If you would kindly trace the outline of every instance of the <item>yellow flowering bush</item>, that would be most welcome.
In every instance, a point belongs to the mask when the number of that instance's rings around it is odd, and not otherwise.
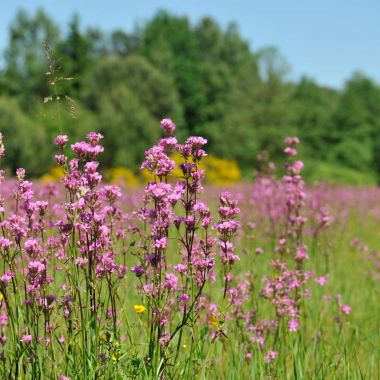
[[[146,169],[142,169],[140,172],[141,181],[144,183],[146,183],[154,181],[154,178],[152,174]]]
[[[241,180],[241,171],[236,161],[224,159],[213,156],[206,156],[198,168],[204,169],[206,173],[206,182],[217,185],[225,185],[237,183]],[[140,183],[140,179],[144,183],[153,181],[154,179],[151,173],[147,169],[142,169],[140,178],[137,176],[129,169],[124,167],[116,167],[107,170],[105,173],[105,180],[110,183],[122,183],[129,187],[137,187]],[[59,181],[63,176],[62,168],[54,167],[41,177],[41,181],[46,183]],[[176,154],[171,157],[177,166],[173,171],[172,179],[177,179],[182,177],[182,172],[179,166],[182,161],[180,154]]]
[[[202,162],[202,169],[205,169],[206,173],[206,179],[209,183],[217,185],[221,185],[232,184],[240,181],[242,176],[240,169],[237,162],[233,160],[229,160],[220,158],[213,156],[206,156]]]
[[[60,179],[64,177],[64,173],[62,169],[59,167],[53,167],[46,173],[42,175],[40,179],[44,183],[54,182],[58,182]]]
[[[137,176],[130,170],[124,167],[117,167],[110,169],[105,172],[105,178],[107,182],[112,183],[118,183],[122,182],[124,184],[129,187],[135,187],[139,185],[139,180]]]
[[[198,168],[205,170],[206,174],[205,178],[207,182],[212,184],[219,185],[225,185],[232,184],[236,183],[240,181],[242,176],[240,169],[237,162],[233,160],[229,160],[209,155],[204,158]],[[182,172],[179,165],[183,160],[179,154],[171,155],[171,159],[177,164],[177,166],[173,171],[173,177],[178,178],[182,176]]]

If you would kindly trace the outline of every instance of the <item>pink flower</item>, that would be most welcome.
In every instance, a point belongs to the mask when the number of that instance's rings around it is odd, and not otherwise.
[[[302,161],[297,161],[288,169],[290,170],[295,174],[300,174],[301,170],[303,169],[304,165]]]
[[[172,290],[174,291],[178,289],[178,277],[171,273],[167,273],[165,276],[165,281],[164,285],[167,289]]]
[[[298,331],[299,327],[299,321],[295,318],[291,318],[288,324],[288,330],[292,332],[294,332]]]
[[[8,316],[4,313],[1,313],[0,316],[0,325],[4,325],[3,326],[7,324],[8,320]]]
[[[154,240],[153,245],[155,248],[162,249],[166,248],[168,244],[168,239],[166,237],[162,237],[162,238]]]
[[[8,271],[4,273],[1,277],[1,282],[6,286],[10,283],[15,274],[16,273]]]
[[[153,146],[152,148],[148,149],[145,153],[146,160],[142,164],[140,169],[146,169],[152,173],[160,178],[168,175],[172,173],[172,172],[176,166],[175,162],[169,158],[167,154],[164,151],[163,147],[159,146]]]
[[[91,132],[86,135],[86,137],[87,139],[91,145],[91,146],[95,147],[98,143],[99,145],[100,140],[103,139],[103,135],[99,133],[93,132]]]
[[[3,135],[0,131],[0,157],[3,157],[5,154],[5,148],[3,142]]]
[[[28,255],[32,257],[36,257],[42,253],[44,251],[43,250],[39,245],[39,240],[35,238],[31,238],[27,240],[26,240],[24,244],[24,249],[22,250],[28,254]]]
[[[67,161],[67,156],[66,156],[62,154],[58,154],[60,155],[55,155],[55,159],[58,165],[61,166],[65,165]]]
[[[170,333],[164,333],[160,339],[159,340],[159,344],[161,348],[163,348],[167,346],[167,345],[170,341]]]
[[[0,238],[0,250],[1,248],[6,249],[8,249],[12,244],[12,243],[9,239],[1,237]]]
[[[161,129],[165,131],[167,135],[172,135],[176,129],[176,127],[172,120],[168,118],[162,120],[161,121],[160,125]]]
[[[80,158],[95,158],[101,153],[105,150],[104,149],[103,147],[99,145],[95,145],[82,141],[71,145],[71,148],[74,153]]]
[[[108,185],[103,187],[103,194],[110,203],[114,203],[115,202],[117,198],[121,197],[122,193],[121,194],[121,190],[118,186],[112,185]]]
[[[184,294],[181,294],[178,298],[181,303],[187,303],[189,301],[190,297],[187,293],[182,293]]]
[[[240,222],[233,220],[228,220],[226,221],[222,221],[217,223],[214,227],[214,229],[218,230],[220,234],[230,234],[236,232],[236,231],[240,226]]]
[[[352,309],[351,308],[349,305],[342,305],[340,308],[343,314],[348,315],[350,314]]]
[[[315,282],[322,286],[325,286],[327,283],[327,278],[325,276],[322,276],[315,278]]]
[[[177,139],[174,137],[167,137],[160,140],[159,139],[158,145],[164,149],[165,150],[174,150],[176,147],[178,143]]]
[[[32,335],[25,335],[21,338],[21,342],[26,344],[30,344],[31,343],[33,338],[32,339]]]
[[[186,273],[187,267],[187,266],[183,264],[179,264],[174,267],[175,271],[176,271],[182,274]]]
[[[298,150],[292,147],[287,147],[284,149],[284,153],[289,154],[287,155],[293,156],[297,155],[298,152],[296,151]]]
[[[85,164],[85,171],[89,173],[95,173],[99,165],[100,164],[96,161],[90,161]]]
[[[68,141],[68,136],[66,135],[58,135],[55,140],[55,145],[60,148],[64,148]]]
[[[295,256],[296,260],[301,261],[310,259],[306,251],[305,247],[301,247],[297,249],[296,254]]]
[[[82,258],[80,257],[76,259],[75,262],[78,266],[83,266],[87,264],[88,263],[88,259],[86,258]]]
[[[278,354],[276,351],[271,350],[270,349],[264,359],[265,363],[268,363],[277,358]]]
[[[154,182],[155,183],[149,183],[146,190],[152,197],[153,199],[158,200],[159,200],[167,196],[171,190],[171,185],[162,182],[158,183]]]
[[[299,144],[300,142],[299,138],[297,137],[286,137],[284,141],[286,143],[284,144],[290,145]]]
[[[199,136],[191,136],[186,140],[186,144],[192,146],[193,150],[194,149],[200,148],[206,144],[207,144],[207,139],[204,138]]]
[[[257,247],[255,251],[257,255],[260,255],[264,253],[263,249],[259,247]]]
[[[30,263],[29,261],[28,268],[29,272],[34,273],[43,273],[45,270],[45,264],[42,263],[38,261],[31,261]]]

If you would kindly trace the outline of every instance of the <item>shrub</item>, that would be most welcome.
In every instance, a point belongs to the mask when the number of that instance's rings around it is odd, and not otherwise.
[[[335,164],[320,162],[315,162],[317,163],[309,164],[310,168],[305,176],[310,182],[326,181],[336,185],[349,185],[362,186],[375,185],[377,181],[376,182],[376,177],[373,173],[349,168],[340,166]]]
[[[46,173],[41,176],[40,179],[43,183],[56,182],[57,182],[63,178],[64,177],[64,173],[62,169],[59,167],[56,166],[52,168]]]
[[[137,176],[130,170],[124,167],[114,167],[116,168],[108,169],[105,173],[105,179],[110,183],[117,183],[126,185],[128,187],[134,187],[138,186],[139,182],[139,180]]]
[[[205,182],[215,185],[227,185],[236,183],[240,181],[242,176],[238,163],[236,161],[219,158],[211,155],[207,155],[199,165],[199,169],[205,170]],[[180,154],[173,154],[171,157],[177,166],[173,171],[173,178],[179,178],[183,175],[180,169],[179,170],[179,165],[182,161]]]

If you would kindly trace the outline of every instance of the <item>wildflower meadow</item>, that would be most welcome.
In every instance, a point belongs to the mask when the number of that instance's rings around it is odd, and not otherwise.
[[[164,0],[54,1],[2,1],[0,31],[0,380],[380,380],[380,73],[378,1],[355,2],[255,1],[172,1]]]
[[[61,182],[31,182],[26,171],[20,168],[9,178],[1,171],[0,212],[0,377],[5,379],[375,379],[380,377],[380,352],[379,299],[380,257],[376,235],[380,218],[379,189],[338,187],[322,183],[307,186],[302,179],[303,164],[298,155],[300,139],[288,136],[283,143],[283,177],[277,178],[273,162],[264,162],[254,180],[224,187],[209,184],[201,162],[207,157],[207,140],[200,136],[190,136],[180,141],[175,137],[176,127],[171,119],[162,119],[161,136],[155,145],[146,149],[141,168],[145,173],[146,186],[128,187],[103,182],[99,160],[103,152],[103,136],[97,132],[88,133],[83,141],[74,142],[64,132],[55,138],[55,160],[62,173]],[[0,135],[0,158],[8,154],[6,136]]]

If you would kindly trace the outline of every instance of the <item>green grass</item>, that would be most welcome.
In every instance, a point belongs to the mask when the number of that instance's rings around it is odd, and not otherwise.
[[[349,240],[359,236],[370,248],[379,249],[377,217],[368,213],[372,206],[364,203],[347,205],[349,215],[340,217],[319,236],[318,244],[314,245],[310,236],[306,235],[306,244],[314,249],[310,251],[310,260],[306,263],[307,269],[315,271],[317,275],[325,275],[328,267],[328,283],[324,288],[313,281],[310,282],[311,298],[303,300],[301,327],[297,333],[288,332],[285,326],[280,326],[279,338],[275,344],[271,336],[263,353],[255,343],[249,343],[250,336],[242,321],[228,317],[229,306],[228,301],[223,301],[221,273],[217,274],[217,283],[208,285],[205,293],[209,299],[218,304],[220,313],[227,316],[217,327],[211,325],[201,310],[200,323],[194,328],[185,327],[179,354],[175,359],[176,338],[167,349],[166,379],[224,379],[228,380],[259,379],[378,379],[380,375],[380,284],[371,277],[369,271],[374,268],[368,258],[368,252],[356,250]],[[95,325],[96,334],[105,337],[99,342],[108,359],[102,364],[87,353],[80,356],[71,354],[64,345],[58,350],[56,345],[55,359],[45,353],[43,346],[38,346],[39,367],[48,380],[64,373],[74,379],[146,379],[159,378],[158,374],[152,375],[147,360],[148,343],[147,319],[149,313],[135,314],[133,306],[144,302],[136,290],[137,281],[133,273],[129,273],[118,289],[120,330],[123,337],[120,342],[107,333],[106,323]],[[247,228],[238,240],[238,249],[241,259],[234,267],[235,277],[250,271],[254,276],[254,288],[250,298],[244,306],[245,311],[257,309],[258,319],[270,319],[274,317],[273,306],[259,295],[263,285],[262,276],[271,274],[270,260],[278,256],[273,249],[273,240],[259,227],[252,233]],[[334,300],[326,301],[323,296],[334,296],[341,294],[343,303],[352,306],[352,312],[339,323],[335,320],[338,310]],[[178,253],[176,243],[172,241],[168,255],[169,261],[178,263]],[[279,352],[277,359],[267,364],[264,360],[267,350],[272,348]],[[64,329],[63,320],[52,321],[57,325],[57,337]],[[244,224],[255,219],[254,214],[246,213],[243,219]],[[14,346],[6,344],[5,355],[13,355]],[[126,263],[129,267],[136,263],[134,256],[128,255]],[[79,336],[76,342],[77,353],[83,352],[83,347]],[[35,376],[26,370],[19,378],[31,379]],[[332,205],[331,213],[339,215],[339,203]],[[214,341],[210,335],[219,330],[224,332]],[[264,249],[264,254],[257,256],[254,249],[259,246]],[[246,358],[247,350],[253,354],[251,358]],[[57,283],[62,283],[64,279],[57,277]],[[176,326],[177,320],[171,320],[172,326]],[[91,331],[90,325],[84,328]],[[82,364],[85,357],[88,363]],[[243,204],[242,208],[250,207]]]

